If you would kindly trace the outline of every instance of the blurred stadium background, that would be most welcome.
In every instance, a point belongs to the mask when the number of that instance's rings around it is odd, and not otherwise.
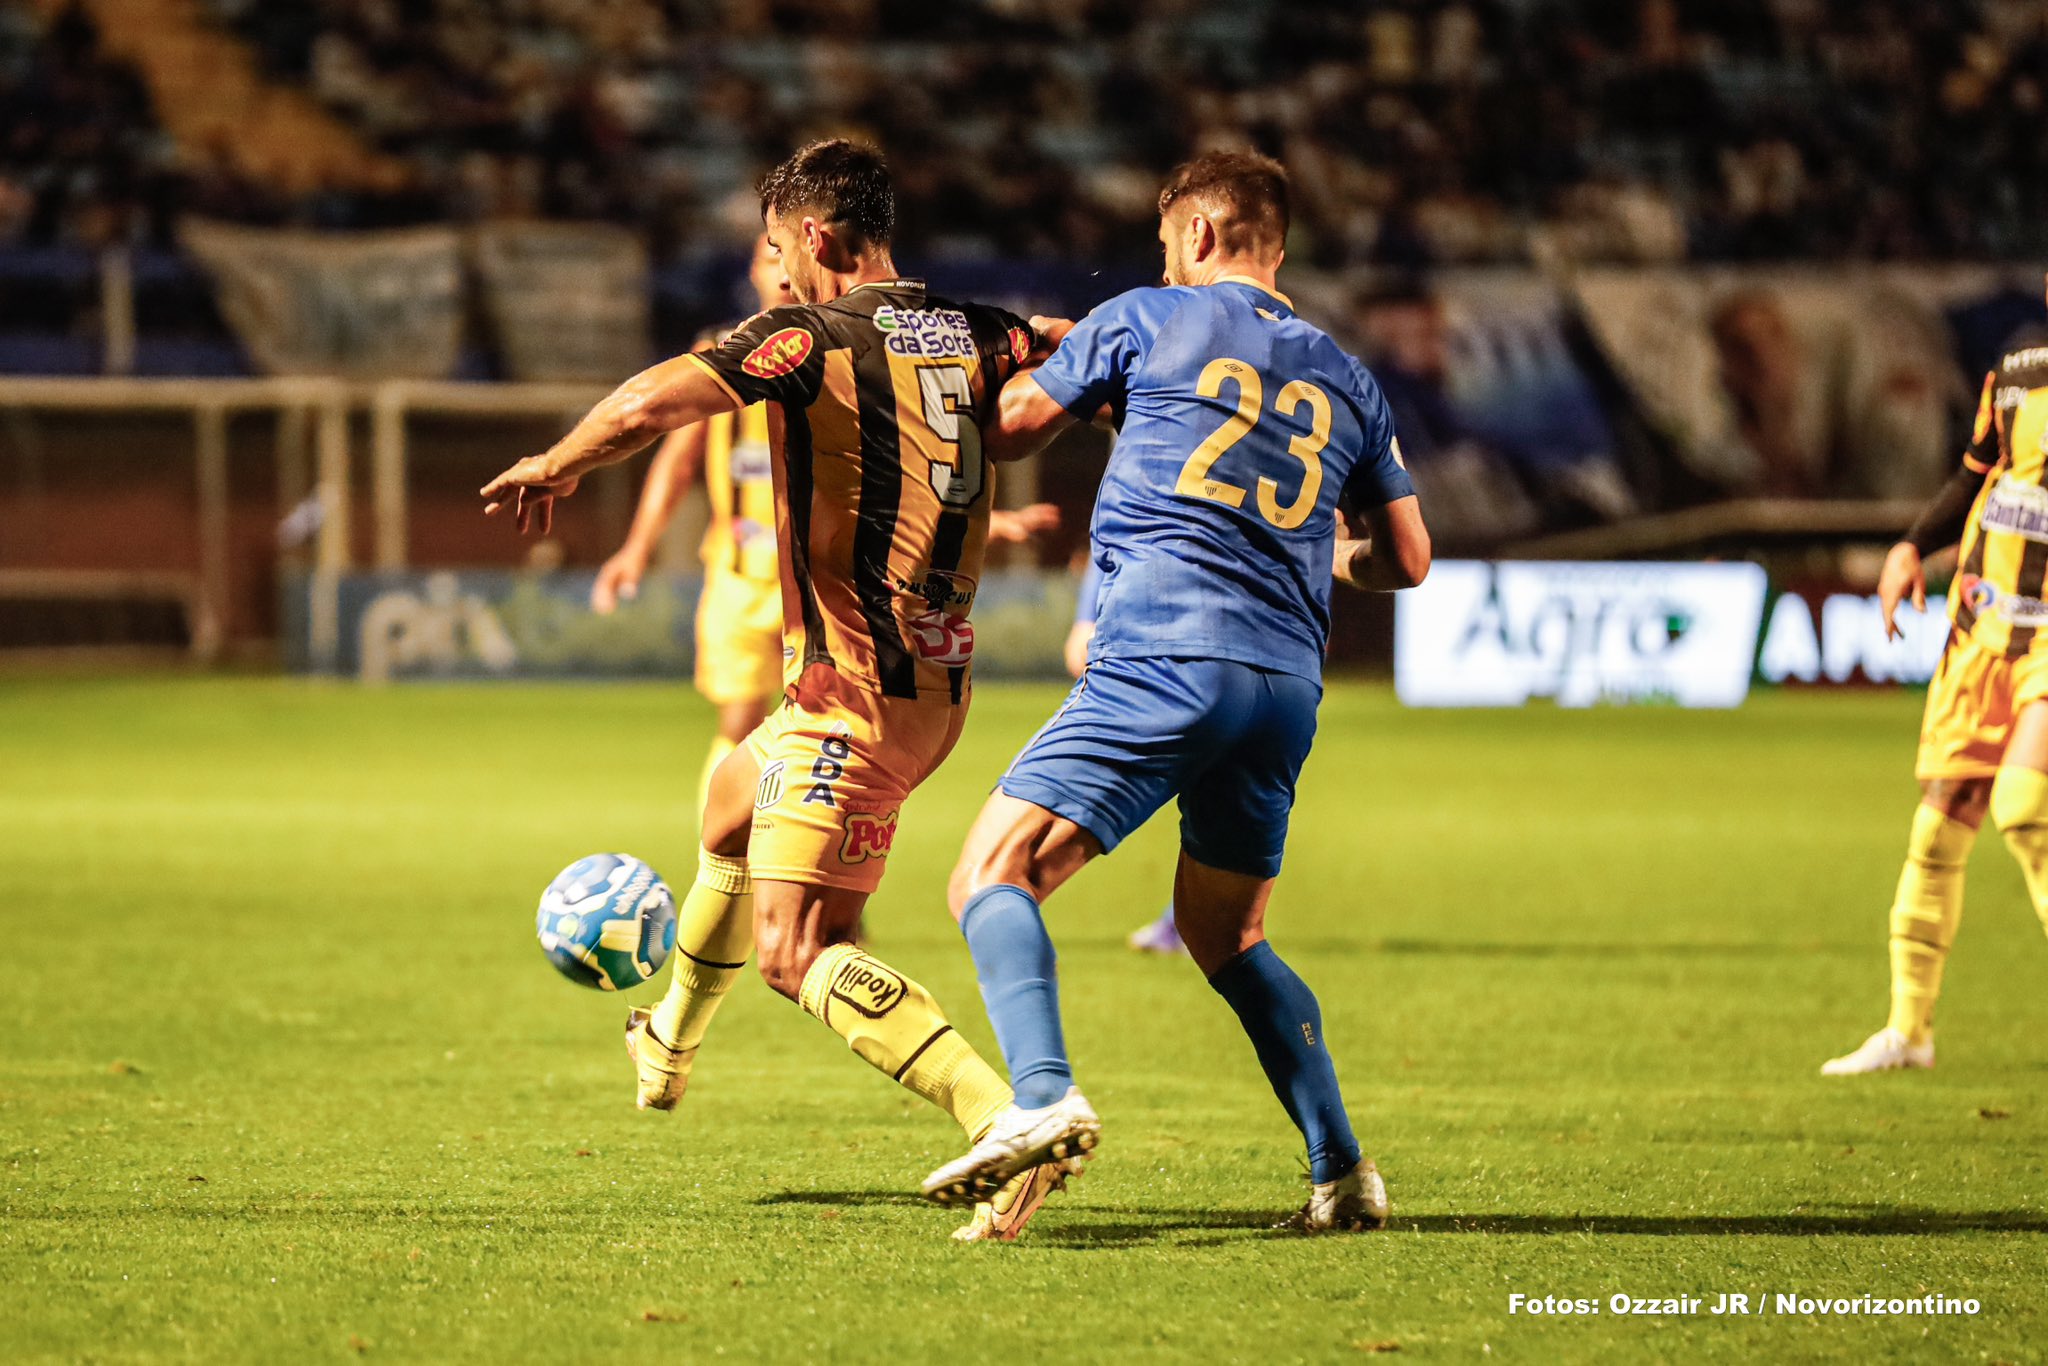
[[[1773,594],[1748,647],[1767,656],[1782,592],[1804,609],[1765,677],[1885,682],[1931,665],[1933,634],[1888,650],[1866,607],[1879,552],[1956,457],[1983,373],[2006,338],[2043,318],[2041,261],[2048,258],[2048,12],[2035,0],[1411,0],[1377,3],[995,0],[935,7],[896,0],[318,0],[9,0],[0,14],[0,650],[280,663],[347,673],[678,672],[687,664],[691,524],[671,537],[675,584],[600,627],[573,608],[629,518],[636,469],[608,471],[539,549],[478,518],[472,490],[510,457],[541,446],[608,384],[739,311],[756,175],[804,136],[853,131],[886,147],[902,184],[901,262],[946,289],[1065,315],[1156,274],[1152,193],[1166,167],[1203,146],[1254,143],[1290,163],[1300,199],[1287,277],[1304,309],[1367,357],[1387,389],[1443,555],[1533,560],[1755,559]],[[979,615],[988,673],[1053,672],[1101,446],[1080,437],[1002,488],[1005,503],[1048,497],[1067,510],[1066,532],[1009,560]],[[1338,660],[1386,667],[1392,611],[1349,599]]]
[[[740,1359],[1356,1360],[1361,1352],[1541,1360],[2037,1359],[2047,1216],[2038,930],[2013,865],[1984,838],[1944,1003],[1941,1071],[1841,1086],[1814,1075],[1879,1009],[1918,697],[1945,635],[1937,604],[1888,644],[1871,596],[1883,551],[1959,456],[1984,374],[2005,341],[2042,322],[2048,223],[2048,3],[2030,0],[0,0],[0,925],[20,957],[0,1002],[0,1324],[9,1360]],[[1053,907],[1072,1039],[1115,1144],[1012,1251],[958,1249],[912,1189],[953,1138],[766,991],[738,990],[671,1125],[626,1105],[615,1006],[542,967],[528,909],[553,870],[592,848],[627,848],[683,873],[710,710],[687,694],[701,509],[670,529],[661,577],[611,618],[587,610],[592,574],[625,534],[643,461],[601,472],[536,543],[479,516],[478,485],[549,441],[615,381],[741,311],[757,175],[805,138],[850,131],[886,148],[902,189],[900,265],[946,291],[1069,316],[1157,274],[1154,190],[1172,163],[1209,146],[1253,143],[1291,165],[1299,202],[1282,285],[1379,375],[1439,546],[1429,583],[1394,602],[1340,593],[1330,688],[1274,918],[1314,983],[1396,1205],[1393,1229],[1369,1240],[1272,1240],[1299,1150],[1229,1019],[1194,973],[1122,946],[1167,895],[1177,844],[1159,820]],[[869,929],[990,1042],[940,889],[989,778],[1053,707],[1103,440],[1084,432],[1003,479],[1001,502],[1057,501],[1062,532],[998,556],[975,609],[980,696],[961,751],[918,794]],[[1507,1292],[1981,1295],[1971,1319],[1508,1319]],[[1730,706],[1424,712],[1402,704],[1542,698]],[[454,686],[332,687],[286,673]]]

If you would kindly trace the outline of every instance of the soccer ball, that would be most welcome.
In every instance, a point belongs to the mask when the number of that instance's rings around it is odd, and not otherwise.
[[[537,918],[538,939],[551,964],[566,977],[583,986],[606,991],[626,990],[645,982],[659,970],[673,949],[676,935],[676,908],[671,890],[651,866],[626,854],[590,854],[567,867],[549,884],[540,901]]]

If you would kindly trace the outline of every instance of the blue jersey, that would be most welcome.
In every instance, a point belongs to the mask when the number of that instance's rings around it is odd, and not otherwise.
[[[1295,316],[1287,299],[1234,276],[1205,287],[1140,288],[1107,301],[1079,323],[1035,375],[1044,392],[1085,421],[1109,404],[1119,428],[1091,525],[1091,550],[1104,576],[1090,659],[1174,657],[1230,660],[1320,679],[1327,639],[1337,505],[1341,497],[1354,508],[1380,507],[1414,493],[1398,455],[1388,409],[1371,374],[1321,330]]]

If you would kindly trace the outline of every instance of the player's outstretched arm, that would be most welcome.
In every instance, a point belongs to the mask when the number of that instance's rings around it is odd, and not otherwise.
[[[740,407],[738,398],[694,354],[659,363],[626,381],[593,408],[572,431],[547,452],[521,460],[480,489],[487,516],[509,507],[521,532],[535,526],[543,535],[551,528],[553,499],[572,494],[581,476],[591,470],[627,458],[661,434]]]
[[[1075,421],[1074,415],[1045,392],[1031,372],[1025,371],[1014,376],[1005,384],[999,396],[996,424],[984,431],[983,449],[986,458],[996,461],[1012,461],[1024,459],[1043,449],[1059,433]]]
[[[601,616],[612,613],[620,600],[634,598],[660,540],[681,501],[702,470],[707,440],[707,428],[698,422],[667,434],[658,448],[647,473],[633,519],[624,543],[601,567],[592,588],[591,605]]]
[[[1366,591],[1395,591],[1420,585],[1431,564],[1431,541],[1416,498],[1412,495],[1353,514],[1341,508],[1333,569],[1336,579],[1354,588]]]

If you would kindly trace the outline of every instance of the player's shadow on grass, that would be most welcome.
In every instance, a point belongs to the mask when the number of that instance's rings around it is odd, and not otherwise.
[[[1677,1215],[1633,1214],[1427,1214],[1408,1219],[1395,1214],[1391,1229],[1398,1233],[1620,1233],[1657,1237],[1716,1236],[1807,1238],[1817,1235],[1878,1237],[1921,1236],[1961,1233],[2048,1233],[2048,1217],[2037,1210],[1941,1210],[1879,1205],[1837,1205],[1790,1214],[1699,1214]]]
[[[1976,1232],[2048,1234],[2048,1214],[2026,1210],[1956,1211],[1870,1205],[1829,1205],[1814,1210],[1780,1214],[1687,1216],[1495,1213],[1395,1216],[1384,1236],[1433,1234],[1549,1236],[1563,1235],[1804,1237],[1819,1236],[1939,1236]],[[1093,1206],[1077,1201],[1048,1207],[1025,1236],[1031,1244],[1074,1250],[1114,1249],[1167,1241],[1181,1247],[1227,1246],[1261,1238],[1296,1239],[1299,1235],[1278,1226],[1285,1212],[1156,1207]],[[781,1191],[755,1200],[756,1205],[883,1206],[930,1207],[916,1194],[894,1190]]]
[[[1875,1206],[1845,1205],[1787,1214],[1700,1216],[1491,1214],[1402,1216],[1397,1212],[1384,1236],[1433,1234],[1552,1236],[1562,1235],[1803,1237],[1820,1236],[1939,1236],[1976,1232],[2048,1234],[2048,1216],[2034,1210],[1953,1211]],[[1179,1247],[1223,1246],[1259,1237],[1295,1240],[1299,1234],[1277,1227],[1278,1216],[1252,1213],[1166,1209],[1082,1209],[1076,1205],[1069,1218],[1034,1225],[1030,1237],[1060,1246],[1081,1248],[1123,1246],[1171,1239]],[[1118,1217],[1098,1220],[1087,1217],[1097,1213]]]

